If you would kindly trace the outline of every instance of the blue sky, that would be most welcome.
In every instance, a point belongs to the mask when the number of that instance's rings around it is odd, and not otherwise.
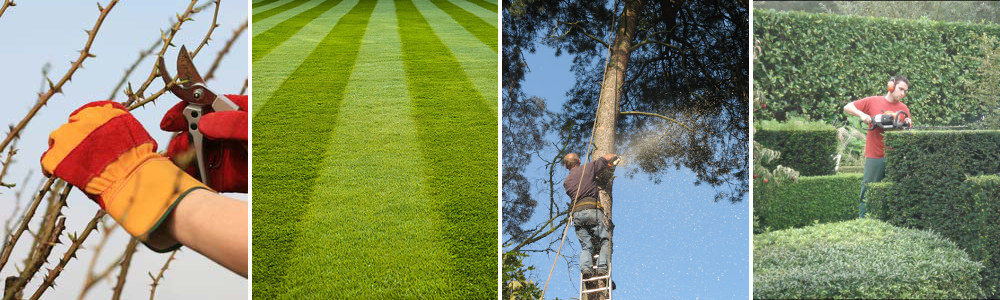
[[[64,88],[64,94],[56,94],[29,124],[17,146],[20,150],[4,181],[20,184],[26,176],[31,176],[25,187],[31,195],[43,179],[40,173],[39,158],[47,147],[47,134],[66,121],[68,114],[86,102],[106,99],[127,68],[138,56],[139,51],[150,47],[159,36],[159,30],[169,25],[173,17],[187,6],[188,1],[121,1],[114,7],[101,28],[91,50],[96,57],[88,59]],[[92,27],[98,15],[96,1],[61,1],[55,2],[17,1],[17,6],[9,8],[0,19],[0,103],[4,103],[0,114],[1,138],[7,134],[6,125],[18,123],[36,100],[43,66],[51,62],[50,78],[55,82],[64,74],[86,41],[84,30]],[[158,299],[246,299],[248,281],[230,272],[188,249],[178,253],[156,294]],[[219,51],[237,28],[248,18],[248,1],[223,0],[214,39],[194,60],[201,72],[206,72]],[[246,32],[233,46],[208,86],[222,93],[237,93],[249,75],[248,38]],[[56,288],[45,293],[45,299],[77,299],[85,273],[93,255],[93,248],[103,234],[93,234],[58,279]],[[149,298],[149,272],[157,273],[168,256],[140,247],[134,258],[123,294],[124,300]],[[179,100],[168,93],[154,104],[133,112],[164,150],[170,135],[158,129],[162,113]],[[74,188],[68,200],[66,232],[80,232],[99,207]],[[213,12],[206,10],[184,25],[173,43],[191,48],[201,41],[209,27]],[[119,228],[112,233],[107,246],[97,265],[98,271],[119,256],[127,241],[127,235]],[[6,220],[17,203],[14,190],[0,188],[0,217]],[[4,276],[11,276],[26,252],[29,241],[23,238],[10,261],[0,273]],[[128,80],[136,86],[151,72],[153,61],[148,58]],[[98,285],[88,294],[88,298],[105,299],[110,298],[112,283],[105,281]],[[165,57],[171,72],[175,72],[176,48],[170,48]],[[63,254],[66,245],[55,247],[50,259],[50,264]],[[154,91],[162,87],[162,81],[156,81],[149,90]],[[32,293],[38,285],[36,280],[26,290]],[[233,194],[236,198],[246,199],[245,195]],[[29,200],[21,199],[22,207]],[[104,6],[109,0],[99,0]]]
[[[713,201],[714,191],[710,186],[694,186],[695,174],[686,169],[668,171],[661,184],[654,184],[641,174],[631,179],[620,175],[615,181],[615,198],[613,216],[616,227],[614,234],[613,275],[618,288],[614,292],[614,297],[624,299],[714,299],[749,298],[750,280],[749,249],[750,225],[749,196],[737,204]],[[560,109],[566,98],[565,93],[573,86],[575,78],[570,69],[572,58],[565,55],[555,58],[553,49],[542,47],[526,57],[530,70],[523,84],[526,93],[544,98],[549,109]],[[569,299],[578,297],[578,265],[575,261],[569,268],[564,259],[558,259],[545,298]],[[534,254],[524,262],[536,267],[533,278],[543,286],[555,255]],[[537,224],[547,217],[547,196],[538,191],[541,182],[533,182],[540,203],[530,224]],[[562,253],[576,257],[579,252],[579,241],[570,227]],[[528,167],[526,177],[541,178],[546,172],[543,165],[535,163]],[[541,156],[550,158],[556,154],[550,146]],[[561,167],[555,175],[560,181],[568,172]],[[545,244],[555,238],[558,245],[559,234],[554,234],[538,244]],[[560,189],[558,201],[569,201]],[[618,174],[624,174],[626,170],[619,166]]]

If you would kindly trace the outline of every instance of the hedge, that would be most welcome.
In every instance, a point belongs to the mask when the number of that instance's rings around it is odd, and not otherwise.
[[[886,152],[887,162],[886,182],[870,184],[866,200],[873,217],[886,221],[893,225],[923,229],[931,229],[954,241],[969,253],[971,257],[985,265],[982,286],[989,295],[1000,295],[1000,239],[1000,221],[1000,205],[997,200],[1000,195],[1000,186],[995,175],[1000,169],[1000,131],[910,131],[887,133],[884,141],[893,149]]]
[[[755,215],[759,218],[761,228],[775,230],[806,226],[817,222],[824,223],[854,219],[858,214],[858,199],[861,187],[862,174],[838,174],[837,175],[800,177],[797,183],[784,183],[777,185],[770,183],[755,182],[753,210]]]
[[[885,95],[886,83],[891,75],[906,75],[912,83],[908,94],[904,101],[909,107],[916,121],[922,124],[957,125],[975,119],[984,112],[982,103],[970,97],[971,85],[978,76],[975,72],[980,65],[971,57],[983,57],[980,48],[974,46],[981,41],[974,36],[1000,36],[1000,26],[992,25],[915,20],[894,19],[794,12],[781,12],[754,9],[754,39],[759,41],[762,52],[754,62],[754,91],[760,91],[761,107],[754,108],[755,120],[782,120],[797,116],[836,124],[845,122],[847,118],[842,109],[848,102],[872,95]]]
[[[836,128],[831,125],[815,122],[804,122],[800,121],[786,122],[763,121],[755,123],[756,131],[753,139],[767,148],[781,152],[781,157],[772,164],[777,165],[782,165],[799,171],[802,176],[830,175],[835,173],[834,168],[836,163],[831,156],[836,154],[837,140]]]
[[[815,299],[838,298],[884,299],[943,298],[962,299],[982,297],[982,291],[978,286],[981,264],[969,259],[968,254],[957,247],[955,243],[932,232],[896,227],[875,219],[859,219],[848,221],[770,232],[754,236],[753,298],[784,299]]]

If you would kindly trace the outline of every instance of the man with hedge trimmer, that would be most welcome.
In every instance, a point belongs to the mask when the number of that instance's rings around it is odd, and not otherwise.
[[[844,106],[844,112],[861,118],[861,121],[869,125],[866,137],[865,150],[865,159],[862,187],[859,200],[859,217],[864,217],[866,210],[866,204],[864,200],[867,182],[880,182],[885,174],[885,147],[883,139],[883,132],[887,130],[906,128],[912,125],[909,108],[900,101],[905,97],[911,85],[905,76],[898,75],[892,77],[887,84],[887,92],[885,96],[872,96],[851,102]]]

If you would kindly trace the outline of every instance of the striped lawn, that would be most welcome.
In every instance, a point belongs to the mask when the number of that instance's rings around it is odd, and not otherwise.
[[[260,4],[255,4],[253,5],[251,15],[280,6],[288,2],[294,0],[279,0],[277,1],[264,1],[268,3]]]
[[[451,0],[451,3],[472,14],[478,17],[494,27],[498,27],[498,16],[495,10],[491,10],[483,7],[474,3],[462,0]]]
[[[486,1],[480,0],[470,0],[468,1],[472,3],[478,5],[495,13],[497,13],[499,8],[497,4],[498,3],[491,3]]]
[[[255,8],[263,6],[274,2],[279,0],[264,0],[260,1],[256,1],[251,5]]]
[[[305,26],[341,2],[341,0],[326,0],[319,4],[278,24],[264,32],[258,34],[253,37],[252,62],[256,62],[260,58],[268,54],[276,47],[291,37]]]
[[[253,30],[252,37],[254,37],[289,19],[315,7],[316,6],[324,2],[326,0],[311,0],[311,1],[280,13],[264,19],[253,19]],[[256,47],[256,42],[254,44]]]
[[[477,5],[473,11],[447,13],[438,6],[462,10],[465,6],[404,1],[345,0],[317,16],[306,12],[275,14],[270,28],[254,35],[254,48],[268,44],[269,49],[254,57],[254,163],[253,296],[262,299],[490,299],[496,296],[497,202],[496,27],[482,21],[491,18]],[[491,46],[464,27],[453,16],[473,17],[494,30]],[[286,29],[290,37],[267,32]]]
[[[317,46],[324,36],[329,32],[331,24],[336,24],[341,17],[356,4],[358,0],[346,0],[340,4],[301,29],[297,34],[273,50],[267,55],[257,61],[253,62],[253,93],[252,110],[255,115],[260,111],[259,109],[273,94]]]
[[[444,12],[428,1],[418,1],[414,4],[426,19],[436,21],[430,24],[434,32],[447,46],[449,51],[455,55],[465,72],[481,95],[492,95],[486,98],[491,100],[494,113],[498,110],[497,85],[498,79],[497,68],[498,62],[497,53],[485,44],[481,42],[474,36],[453,20]]]
[[[498,43],[497,38],[497,30],[496,26],[491,25],[486,22],[475,15],[466,11],[447,0],[431,0],[436,6],[444,11],[449,15],[463,27],[496,52]]]
[[[461,70],[461,66],[431,29],[427,21],[409,0],[395,0],[409,93],[414,101],[415,114],[422,117],[417,119],[417,135],[422,145],[421,152],[427,165],[428,181],[428,194],[434,198],[434,204],[446,219],[442,229],[450,251],[454,257],[453,264],[458,274],[460,299],[482,298],[487,295],[495,297],[497,266],[497,201],[497,119],[483,95],[478,93]]]
[[[253,296],[259,299],[273,299],[285,291],[281,287],[295,241],[300,232],[299,221],[307,206],[324,158],[326,145],[330,143],[330,135],[334,128],[345,88],[353,67],[374,2],[361,1],[337,22],[316,48],[263,106],[254,119],[254,176],[253,235],[254,244],[253,267]]]
[[[272,16],[296,7],[300,5],[304,4],[310,0],[294,0],[280,6],[257,13],[252,14],[252,19],[255,21],[262,20],[268,18]]]
[[[436,298],[451,293],[449,254],[435,223],[441,219],[433,209],[432,200],[424,192],[424,164],[416,150],[421,146],[416,137],[414,116],[407,93],[393,3],[384,1],[378,4],[371,18],[340,112],[321,176],[317,181],[310,209],[302,222],[305,231],[295,251],[300,255],[291,260],[285,285],[289,291],[285,296],[292,299],[421,298]]]

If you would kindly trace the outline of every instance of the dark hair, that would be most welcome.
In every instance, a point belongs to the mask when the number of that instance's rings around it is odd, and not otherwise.
[[[904,76],[902,75],[898,75],[891,77],[891,79],[890,80],[894,82],[894,86],[901,82],[904,83],[905,83],[910,87],[912,87],[909,80]]]

